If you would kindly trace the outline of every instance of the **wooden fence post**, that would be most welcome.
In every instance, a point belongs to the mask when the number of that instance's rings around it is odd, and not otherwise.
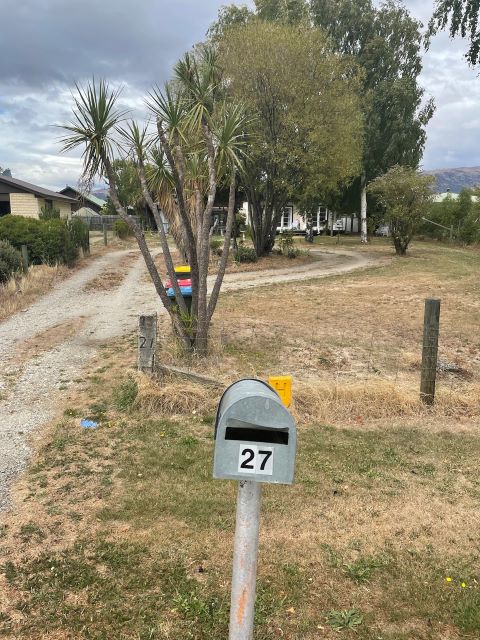
[[[138,371],[153,372],[155,364],[157,329],[157,314],[146,316],[139,316],[138,329]]]
[[[420,394],[420,398],[426,404],[433,405],[435,397],[435,390],[437,367],[440,310],[441,301],[438,299],[425,299],[425,305],[424,326]]]
[[[22,265],[24,273],[28,273],[29,263],[29,258],[28,249],[27,245],[22,244],[21,247],[22,261]]]
[[[104,222],[102,226],[103,228],[103,238],[104,244],[106,247],[108,243],[107,232],[107,228],[105,223]]]

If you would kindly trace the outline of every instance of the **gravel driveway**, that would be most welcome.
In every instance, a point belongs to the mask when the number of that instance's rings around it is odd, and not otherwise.
[[[84,290],[85,285],[105,271],[120,268],[121,262],[132,251],[118,251],[104,255],[59,284],[29,308],[0,323],[0,479],[0,510],[6,506],[8,495],[8,484],[16,474],[24,468],[30,453],[28,442],[29,434],[51,420],[56,412],[57,400],[66,381],[76,379],[102,343],[135,329],[138,316],[161,311],[153,286],[144,276],[145,270],[141,256],[136,260],[119,286],[110,290]],[[318,252],[318,262],[285,269],[229,274],[225,277],[223,290],[243,289],[270,283],[309,279],[344,273],[372,264],[375,260],[355,251]],[[28,346],[37,335],[68,322],[75,323],[75,331],[48,350],[30,356]]]

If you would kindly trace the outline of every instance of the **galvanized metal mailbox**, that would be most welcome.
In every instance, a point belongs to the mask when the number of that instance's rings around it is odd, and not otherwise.
[[[232,384],[222,396],[218,409],[215,431],[214,478],[223,478],[268,483],[293,484],[297,438],[294,420],[283,404],[278,394],[265,382],[254,379],[245,379]]]

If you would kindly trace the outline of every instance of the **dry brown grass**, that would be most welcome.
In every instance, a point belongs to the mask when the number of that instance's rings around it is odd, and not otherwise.
[[[135,407],[147,416],[166,416],[170,418],[181,415],[182,416],[193,413],[211,413],[215,407],[217,393],[208,393],[208,388],[203,385],[175,377],[152,378],[143,374],[137,374],[138,394]]]
[[[450,389],[440,389],[436,396],[436,401],[433,407],[427,406],[420,401],[418,389],[383,380],[377,380],[372,378],[360,384],[339,384],[335,381],[326,386],[325,381],[298,383],[294,390],[295,397],[294,411],[299,422],[303,424],[313,423],[332,424],[353,424],[362,425],[370,421],[375,422],[403,418],[414,418],[421,419],[425,417],[438,420],[451,417],[480,418],[480,383],[464,385],[455,392]]]
[[[0,321],[25,308],[31,304],[39,297],[49,291],[56,283],[65,278],[70,271],[67,267],[58,265],[58,266],[37,265],[30,267],[28,273],[18,278],[12,279],[5,285],[0,287]]]
[[[292,487],[265,486],[262,510],[258,611],[269,611],[256,630],[258,639],[331,640],[340,636],[324,622],[327,611],[357,607],[366,618],[355,635],[345,631],[343,636],[365,640],[454,640],[478,637],[477,517],[479,497],[480,401],[478,265],[461,264],[460,276],[451,264],[444,270],[438,262],[450,259],[426,248],[428,259],[412,270],[408,261],[347,278],[238,293],[223,297],[213,329],[213,348],[208,360],[186,359],[170,337],[169,321],[161,317],[161,358],[225,382],[247,375],[294,373],[294,411],[299,424],[296,484]],[[171,603],[160,611],[158,595],[170,570],[185,570],[192,582],[182,588],[175,572],[175,591],[188,604],[212,602],[228,593],[231,563],[235,491],[233,483],[211,481],[213,415],[221,391],[174,377],[155,380],[134,372],[136,339],[130,336],[104,350],[89,369],[100,380],[78,383],[79,392],[68,390],[68,403],[79,411],[77,418],[67,418],[46,437],[31,474],[21,482],[19,520],[11,522],[2,544],[7,558],[13,558],[24,581],[0,587],[0,610],[12,616],[11,638],[81,637],[84,612],[88,617],[89,633],[113,637],[105,617],[109,607],[134,623],[121,629],[127,638],[139,633],[140,617],[125,611],[138,579],[142,611],[161,619],[158,639],[186,640],[193,628],[201,640],[226,638],[225,627],[216,619],[215,626]],[[443,297],[441,357],[456,362],[471,373],[468,379],[451,374],[440,375],[435,407],[423,407],[418,396],[423,297],[439,290]],[[143,565],[130,559],[127,597],[120,603],[115,589],[126,591],[120,564],[109,570],[94,548],[99,537],[106,537],[110,550],[123,543],[149,549]],[[97,563],[99,580],[107,576],[115,592],[111,600],[102,582],[101,599],[94,601],[97,577],[93,577],[86,606],[83,591],[77,589],[71,560]],[[120,414],[112,406],[111,391],[130,370],[139,384],[133,411]],[[93,404],[105,406],[106,416],[102,429],[88,433],[78,429],[78,416],[87,414]],[[42,544],[23,542],[18,529],[34,520],[47,534]],[[373,569],[364,582],[355,580],[355,566],[385,557],[385,564]],[[51,566],[60,557],[67,586],[52,579]],[[145,582],[150,562],[161,562],[151,591]],[[28,562],[44,551],[50,553],[44,565]],[[52,593],[57,593],[59,615],[52,616]],[[67,516],[72,509],[82,518],[78,521]],[[18,612],[26,600],[29,616]],[[446,575],[454,576],[451,587],[445,582]]]

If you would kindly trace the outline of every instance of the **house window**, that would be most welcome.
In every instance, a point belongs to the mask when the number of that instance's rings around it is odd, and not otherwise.
[[[44,202],[45,210],[50,211],[53,209],[53,201],[49,199],[45,199]]]
[[[293,218],[293,206],[285,206],[279,214],[278,219],[277,226],[283,229],[289,228],[292,226]]]

